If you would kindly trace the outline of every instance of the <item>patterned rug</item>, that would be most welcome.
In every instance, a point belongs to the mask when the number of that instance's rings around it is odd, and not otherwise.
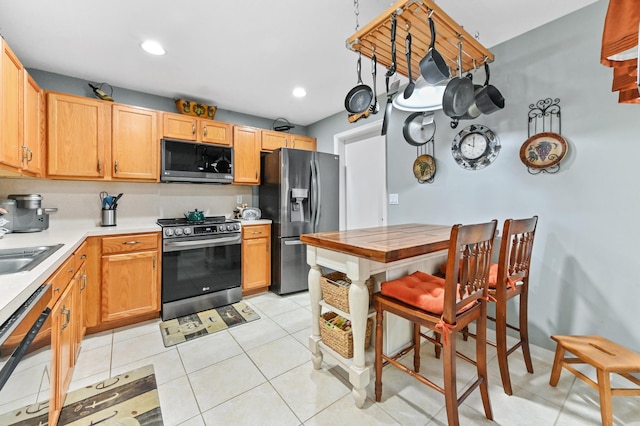
[[[160,323],[160,327],[161,333],[165,347],[171,346],[242,324],[256,320],[260,318],[258,314],[244,302],[240,302],[170,320]]]
[[[58,426],[67,425],[80,426],[101,424],[112,425],[161,426],[163,423],[153,366],[149,365],[130,372],[118,375],[95,384],[68,393],[57,424]],[[38,404],[38,407],[28,406],[0,416],[0,425],[45,425],[48,421],[48,404]]]

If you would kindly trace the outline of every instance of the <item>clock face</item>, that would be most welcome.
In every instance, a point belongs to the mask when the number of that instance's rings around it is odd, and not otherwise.
[[[474,160],[478,158],[483,155],[486,150],[487,142],[484,136],[477,133],[470,133],[464,137],[460,144],[460,151],[462,155],[468,159]]]
[[[468,170],[479,170],[489,165],[496,159],[501,147],[498,139],[495,133],[487,127],[482,125],[470,125],[461,130],[454,139],[452,145],[452,155],[457,164]]]

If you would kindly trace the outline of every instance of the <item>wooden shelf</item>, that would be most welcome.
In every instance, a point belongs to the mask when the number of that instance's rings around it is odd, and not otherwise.
[[[371,59],[374,47],[378,63],[388,68],[391,67],[391,29],[392,15],[397,12],[396,53],[397,73],[408,77],[408,70],[405,51],[405,41],[408,27],[412,37],[412,45],[411,66],[414,80],[420,75],[419,62],[428,52],[431,36],[428,21],[429,12],[433,11],[432,18],[435,24],[436,34],[436,49],[443,57],[450,68],[452,77],[457,73],[458,44],[462,41],[462,73],[466,72],[482,66],[485,60],[491,63],[494,59],[493,54],[459,25],[431,0],[400,0],[360,30],[347,39],[346,44],[349,49],[356,52],[360,51],[365,56]]]

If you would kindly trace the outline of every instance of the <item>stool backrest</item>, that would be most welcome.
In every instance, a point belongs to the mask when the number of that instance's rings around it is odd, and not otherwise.
[[[497,225],[497,219],[487,223],[468,225],[454,225],[451,230],[448,253],[445,281],[445,289],[443,319],[450,324],[455,323],[456,313],[471,307],[470,305],[482,297],[486,297],[488,293],[488,279],[495,233]]]
[[[538,215],[527,219],[507,219],[504,223],[498,263],[498,284],[496,287],[496,292],[505,291],[509,281],[513,284],[520,281],[528,282],[532,250],[538,218]]]

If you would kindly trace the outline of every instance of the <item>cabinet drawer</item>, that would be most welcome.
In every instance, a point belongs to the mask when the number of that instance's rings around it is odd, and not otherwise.
[[[74,259],[74,265],[75,271],[78,271],[87,258],[87,249],[88,245],[86,241],[84,241],[76,250],[73,255]]]
[[[102,237],[102,254],[126,253],[153,249],[157,249],[158,245],[158,234],[133,234],[129,235],[124,235],[112,237]]]
[[[265,238],[270,236],[270,224],[266,224],[262,225],[248,225],[250,226],[244,225],[242,228],[242,237],[244,240],[249,239],[261,238]]]
[[[70,282],[74,275],[75,271],[75,266],[74,268],[75,261],[74,256],[70,256],[49,278],[46,282],[47,283],[51,284],[52,299],[49,307],[53,307]]]

